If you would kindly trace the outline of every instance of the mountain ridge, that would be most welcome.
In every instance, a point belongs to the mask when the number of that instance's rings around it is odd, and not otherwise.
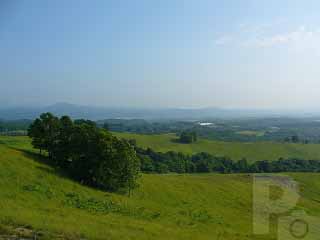
[[[230,109],[214,107],[200,108],[141,108],[119,107],[100,107],[79,105],[63,102],[59,102],[45,107],[16,107],[0,109],[0,119],[8,120],[29,119],[33,119],[43,112],[51,112],[56,115],[60,116],[64,115],[68,115],[74,118],[82,118],[94,120],[99,120],[115,118],[128,119],[175,119],[194,120],[216,118],[236,118],[281,117],[286,117],[319,116],[319,114],[296,111],[255,110],[243,109]]]

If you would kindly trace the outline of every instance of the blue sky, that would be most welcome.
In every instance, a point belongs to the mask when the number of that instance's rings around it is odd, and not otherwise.
[[[319,66],[320,48],[320,1],[268,0],[160,0],[114,0],[67,0],[46,1],[42,0],[5,0],[0,2],[0,106],[30,105],[35,106],[52,104],[56,102],[68,102],[78,104],[101,106],[164,107],[225,107],[248,108],[317,109],[320,101],[320,70]]]

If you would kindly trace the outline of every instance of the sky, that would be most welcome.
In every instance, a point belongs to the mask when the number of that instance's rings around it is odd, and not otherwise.
[[[113,107],[191,107],[195,108],[206,107],[272,109],[319,109],[320,103],[320,43],[320,1],[315,0],[128,0],[0,0],[0,107],[23,106],[43,106],[61,102],[85,105]]]

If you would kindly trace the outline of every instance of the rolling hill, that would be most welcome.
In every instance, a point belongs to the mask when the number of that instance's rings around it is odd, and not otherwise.
[[[257,239],[252,234],[251,223],[252,176],[247,174],[238,174],[230,175],[214,174],[180,175],[173,174],[163,175],[143,175],[140,181],[140,187],[133,192],[131,196],[120,194],[104,192],[86,187],[70,180],[60,172],[45,164],[45,159],[41,159],[31,147],[29,139],[25,137],[0,137],[0,235],[18,235],[31,238],[36,234],[39,239]],[[320,207],[318,203],[320,196],[320,174],[290,174],[303,185],[303,189],[300,207],[320,216]],[[274,239],[274,236],[265,236],[258,239]]]

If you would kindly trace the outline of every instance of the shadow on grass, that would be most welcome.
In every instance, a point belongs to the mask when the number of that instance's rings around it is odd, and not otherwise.
[[[31,159],[43,165],[37,166],[35,167],[39,169],[39,170],[44,171],[49,174],[57,176],[74,182],[75,183],[82,185],[95,190],[98,190],[109,193],[112,192],[121,195],[127,194],[127,192],[122,192],[122,188],[117,191],[110,191],[100,188],[97,186],[93,186],[89,184],[84,183],[80,181],[75,178],[65,170],[61,168],[56,166],[54,162],[49,159],[49,157],[40,154],[32,150],[23,149],[15,147],[10,146],[9,148],[21,152],[24,157]]]
[[[37,162],[42,163],[43,163],[52,167],[54,167],[54,165],[52,161],[50,161],[50,160],[47,156],[43,155],[39,155],[41,154],[35,152],[31,150],[21,149],[15,149],[18,150],[26,157],[31,158]]]
[[[191,144],[193,143],[189,143],[181,142],[179,138],[173,138],[169,140],[171,141],[170,142],[178,144],[186,145]]]
[[[10,147],[10,148],[18,151],[21,152],[24,157],[29,158],[37,162],[38,163],[46,165],[47,166],[39,166],[35,167],[37,168],[48,173],[49,174],[51,174],[64,178],[77,182],[65,171],[60,168],[57,167],[48,157],[35,152],[31,150],[28,150],[14,147]]]

